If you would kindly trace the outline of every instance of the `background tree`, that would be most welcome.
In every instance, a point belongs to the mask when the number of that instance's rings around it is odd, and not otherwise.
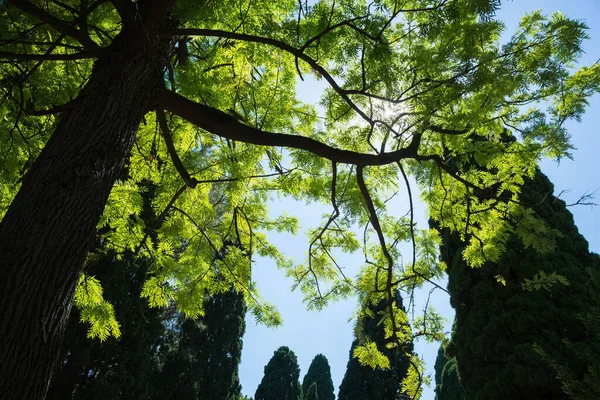
[[[303,388],[303,393],[305,393],[304,398],[304,400],[318,400],[319,398],[318,394],[318,390],[316,382],[313,382],[310,386],[305,392]]]
[[[232,290],[214,295],[204,301],[204,316],[195,320],[185,320],[182,316],[178,317],[176,350],[167,353],[163,357],[161,370],[154,382],[153,399],[176,399],[237,400],[240,396],[241,386],[239,382],[238,369],[241,358],[242,346],[242,338],[245,328],[244,320],[246,309],[242,294]]]
[[[435,364],[435,400],[465,400],[464,391],[460,382],[457,363],[455,358],[448,358],[445,353],[443,346],[440,346]]]
[[[188,318],[199,316],[206,293],[213,294],[232,286],[245,296],[249,308],[260,321],[276,324],[280,321],[272,306],[263,303],[249,277],[252,254],[270,255],[293,278],[313,308],[342,297],[357,293],[373,305],[386,298],[390,305],[387,334],[401,347],[406,316],[393,306],[394,290],[411,290],[442,275],[434,253],[436,238],[408,221],[390,217],[384,201],[401,189],[411,198],[409,174],[415,175],[433,216],[444,227],[486,238],[484,253],[475,239],[465,248],[465,257],[473,266],[497,260],[509,237],[502,218],[524,212],[508,200],[518,200],[518,185],[535,171],[534,161],[544,155],[564,157],[570,148],[564,122],[581,115],[600,81],[599,65],[574,71],[586,26],[563,16],[528,15],[505,46],[498,43],[504,25],[492,19],[499,0],[338,2],[240,1],[137,0],[81,1],[6,0],[0,6],[0,67],[2,83],[0,140],[2,180],[0,191],[0,309],[6,313],[0,320],[1,375],[0,392],[10,398],[40,399],[45,395],[74,298],[84,313],[106,324],[97,331],[118,334],[114,315],[104,300],[75,294],[80,278],[99,221],[113,229],[102,239],[121,252],[139,249],[139,255],[155,261],[141,292],[155,307],[175,303]],[[267,219],[266,201],[280,195],[331,204],[332,214],[311,232],[307,262],[290,262],[265,240],[265,230],[296,231],[297,221],[285,216]],[[158,247],[151,246],[139,213],[142,181],[157,184],[157,196],[152,206],[164,220]],[[328,83],[321,100],[325,108],[323,118],[296,98],[295,83],[309,74]],[[354,252],[364,249],[364,268],[355,280],[345,277],[331,256],[337,250]],[[490,169],[450,171],[446,166],[457,154],[474,154]],[[215,224],[209,196],[218,185],[224,187],[227,210]],[[521,139],[509,144],[498,140],[506,126],[515,127]],[[215,262],[213,256],[226,240],[241,246]],[[360,344],[357,353],[382,365],[386,360]],[[413,257],[403,257],[397,245],[410,240]],[[356,224],[366,227],[363,247],[353,233]],[[539,221],[525,219],[530,233],[543,230]],[[472,141],[472,134],[487,138],[486,142]],[[523,234],[526,244],[537,234]],[[538,101],[538,109],[521,107]],[[513,194],[493,199],[504,190]]]
[[[115,307],[116,319],[121,322],[120,337],[101,341],[89,337],[90,329],[79,321],[83,315],[77,310],[73,310],[70,316],[59,360],[46,398],[59,400],[66,399],[108,400],[117,399],[147,399],[151,391],[151,386],[155,371],[153,356],[156,352],[160,337],[165,334],[164,317],[162,310],[148,308],[140,294],[150,262],[140,259],[133,261],[131,255],[125,258],[118,259],[113,251],[107,254],[95,253],[90,256],[93,260],[86,266],[86,274],[103,283],[104,295]]]
[[[317,399],[324,400],[334,400],[335,398],[333,382],[331,376],[331,370],[327,359],[323,354],[319,354],[314,357],[302,382],[302,389],[305,396],[305,400],[309,400],[310,389],[313,384],[315,385],[314,396],[318,395]]]
[[[264,368],[264,376],[256,391],[254,398],[256,400],[302,400],[302,388],[299,382],[300,371],[295,354],[289,348],[282,346],[275,351],[273,356]]]
[[[114,249],[108,249],[101,239],[109,227],[99,229],[99,240],[95,251],[89,255],[86,270],[87,279],[103,283],[106,299],[116,306],[116,319],[125,323],[120,328],[121,338],[102,342],[89,339],[95,335],[105,339],[101,324],[93,323],[89,330],[79,321],[87,319],[87,310],[71,312],[58,370],[53,378],[47,398],[64,399],[166,399],[175,398],[237,400],[240,394],[238,372],[245,326],[244,318],[246,311],[243,295],[232,289],[208,296],[204,303],[203,316],[189,321],[172,307],[163,311],[148,309],[146,301],[140,296],[151,261],[135,257],[134,253],[117,254]],[[153,246],[158,246],[158,230],[163,222],[152,212],[151,201],[155,194],[155,186],[147,185],[142,193],[142,209],[140,216],[145,222]],[[218,199],[219,192],[211,196],[214,209],[221,209]],[[228,245],[213,257],[224,257],[232,244]]]
[[[384,319],[389,306],[382,301],[374,307],[365,311],[358,319],[356,329],[356,337],[352,344],[347,369],[339,389],[338,400],[367,399],[395,400],[407,394],[402,386],[403,381],[408,375],[413,349],[412,343],[399,347],[387,348],[391,340],[386,336]],[[361,365],[355,353],[358,346],[365,342],[371,342],[376,344],[381,353],[389,359],[389,364],[385,368]],[[400,309],[404,309],[400,293],[396,293],[396,299]]]
[[[115,304],[117,320],[125,322],[121,327],[121,337],[102,342],[88,338],[88,328],[80,322],[80,313],[76,310],[71,315],[61,355],[61,361],[52,379],[47,399],[204,399],[237,400],[240,394],[238,371],[242,348],[242,338],[245,326],[244,318],[246,309],[242,295],[233,290],[213,295],[204,302],[204,316],[193,320],[186,320],[181,314],[155,309],[148,310],[146,302],[138,296],[143,282],[144,269],[139,267],[140,260],[133,264],[130,260],[116,260],[108,256],[101,256],[99,261],[90,265],[87,271],[103,282],[105,297]],[[123,278],[122,274],[129,274],[129,278]]]
[[[448,355],[456,356],[466,399],[507,399],[591,399],[600,396],[597,379],[600,368],[600,347],[595,330],[600,290],[597,277],[600,272],[600,256],[589,252],[587,242],[579,233],[564,202],[553,195],[553,184],[539,171],[533,179],[528,179],[523,186],[520,201],[531,206],[536,217],[544,220],[548,228],[546,237],[557,237],[554,249],[542,254],[513,236],[508,242],[506,253],[496,262],[487,261],[482,268],[473,269],[466,264],[461,255],[464,244],[456,234],[443,233],[442,259],[447,262],[451,302],[456,311],[456,319],[451,342],[447,348]],[[510,219],[517,233],[522,229],[521,221]]]

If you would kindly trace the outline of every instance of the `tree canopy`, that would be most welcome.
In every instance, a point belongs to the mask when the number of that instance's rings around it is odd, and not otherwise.
[[[401,346],[393,346],[394,343],[387,334],[385,325],[386,315],[389,305],[386,301],[382,301],[375,306],[364,305],[355,327],[355,339],[352,344],[345,374],[339,388],[338,400],[365,400],[372,399],[391,400],[420,397],[419,385],[415,385],[415,381],[422,379],[419,360],[413,352],[413,346],[412,342],[405,343]],[[400,310],[405,311],[400,293],[396,292],[395,302],[399,305]],[[381,349],[381,354],[377,353],[376,349]],[[404,330],[410,329],[407,323]],[[380,360],[382,356],[386,358]]]
[[[173,329],[176,340],[172,343],[176,348],[162,354],[160,373],[155,377],[153,398],[168,400],[202,399],[209,400],[239,400],[241,389],[238,372],[242,349],[242,338],[245,328],[244,320],[246,308],[241,294],[232,289],[227,292],[215,294],[204,300],[204,316],[193,320],[184,318],[180,315],[176,323],[168,321],[165,323],[175,325]]]
[[[153,307],[176,303],[182,313],[192,318],[202,315],[205,295],[236,288],[258,321],[274,325],[281,322],[274,307],[262,301],[249,273],[254,256],[272,257],[304,294],[309,307],[319,309],[331,301],[353,295],[374,306],[385,299],[388,309],[382,323],[391,346],[401,346],[418,334],[407,328],[408,317],[395,300],[395,290],[411,291],[442,276],[445,266],[435,257],[440,238],[436,231],[414,225],[413,205],[418,188],[438,226],[456,231],[466,243],[462,256],[471,267],[499,260],[512,236],[541,252],[553,246],[553,231],[520,201],[520,185],[534,174],[540,157],[568,157],[570,148],[565,121],[581,118],[589,98],[600,86],[600,65],[576,68],[587,26],[560,14],[529,13],[505,43],[499,43],[504,24],[493,18],[499,0],[429,0],[321,1],[109,0],[6,0],[0,4],[0,116],[0,218],[0,308],[7,311],[0,324],[0,347],[6,350],[0,368],[8,374],[0,389],[10,397],[42,398],[46,391],[73,298],[100,338],[120,333],[113,307],[101,297],[100,282],[94,281],[94,296],[85,295],[90,281],[81,276],[97,226],[104,228],[103,242],[117,253],[131,252],[152,261],[141,294]],[[331,205],[331,214],[309,231],[307,260],[289,260],[267,241],[266,231],[297,231],[299,221],[290,213],[270,218],[266,204],[279,196]],[[310,78],[326,82],[319,109],[298,99],[297,81]],[[363,265],[358,277],[346,276],[333,255],[338,251],[362,253]],[[156,236],[140,216],[146,184],[155,185]],[[409,321],[433,339],[442,335],[438,317],[431,309],[422,320]],[[387,362],[380,348],[360,345],[355,351],[381,367]],[[387,200],[399,192],[407,197],[409,210],[389,209]],[[413,392],[423,381],[416,371]],[[409,255],[399,250],[408,241]],[[518,230],[508,221],[521,220]]]
[[[538,171],[534,179],[528,179],[523,186],[521,201],[531,205],[536,217],[544,220],[553,233],[559,236],[554,251],[542,255],[512,237],[508,249],[498,262],[488,262],[480,269],[470,268],[461,258],[461,247],[465,245],[457,236],[444,231],[444,244],[441,257],[448,263],[448,287],[456,316],[451,342],[446,349],[448,354],[456,357],[460,378],[466,399],[593,399],[600,396],[600,389],[597,383],[600,371],[600,343],[598,339],[598,327],[600,256],[589,252],[587,241],[579,233],[563,200],[555,197],[552,184],[545,175]],[[518,228],[519,220],[513,222]]]
[[[264,368],[264,375],[255,393],[254,400],[303,400],[302,388],[299,382],[300,369],[298,365],[296,355],[287,346],[282,346],[275,351],[273,356]]]
[[[302,389],[306,400],[310,400],[312,395],[312,400],[334,400],[335,398],[333,382],[331,376],[331,372],[328,360],[323,354],[317,354],[313,359],[302,381]],[[311,388],[314,384],[314,389]]]
[[[464,400],[465,398],[463,389],[460,380],[457,363],[455,358],[449,358],[445,353],[443,346],[440,346],[435,364],[435,400]]]

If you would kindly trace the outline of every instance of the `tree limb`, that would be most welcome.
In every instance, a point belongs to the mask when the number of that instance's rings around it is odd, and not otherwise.
[[[345,90],[339,86],[339,85],[327,70],[319,64],[311,57],[307,55],[300,49],[298,49],[282,41],[274,39],[259,36],[213,29],[164,29],[159,36],[171,37],[182,36],[199,36],[228,38],[242,41],[266,44],[278,48],[287,52],[304,61],[320,74],[347,104],[365,120],[371,123],[371,119],[348,97]]]
[[[430,158],[417,155],[421,139],[421,134],[414,134],[411,142],[407,147],[391,152],[378,154],[360,153],[332,147],[309,137],[268,132],[243,124],[230,115],[217,109],[194,102],[165,88],[160,92],[158,105],[164,109],[180,117],[211,133],[224,138],[257,145],[294,148],[307,151],[337,163],[352,164],[360,166],[377,165],[386,165],[402,159],[410,158],[418,160],[429,160]]]
[[[28,54],[5,52],[0,52],[0,59],[12,60],[17,61],[69,61],[85,59],[92,59],[97,57],[97,54],[95,52],[87,51],[82,51],[82,52],[70,54]]]
[[[172,136],[169,129],[164,111],[162,108],[156,108],[156,114],[157,118],[161,131],[163,135],[168,152],[172,160],[173,164],[179,173],[186,185],[191,188],[195,188],[199,182],[194,178],[192,178],[186,169],[177,153],[173,143]]]
[[[33,17],[51,26],[59,32],[67,35],[78,41],[80,43],[88,50],[99,50],[101,47],[97,44],[85,33],[75,28],[68,23],[58,18],[28,1],[24,0],[6,0],[6,2],[18,8]]]

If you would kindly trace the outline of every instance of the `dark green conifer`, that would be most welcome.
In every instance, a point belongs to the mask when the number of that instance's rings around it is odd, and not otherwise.
[[[465,400],[464,391],[460,382],[457,363],[455,358],[448,358],[444,349],[441,345],[435,363],[435,400]]]
[[[346,372],[340,387],[338,400],[369,400],[373,399],[388,400],[405,399],[401,386],[402,380],[406,377],[410,364],[409,358],[405,355],[413,352],[412,342],[401,349],[397,347],[390,349],[386,347],[387,341],[379,312],[387,308],[387,304],[383,301],[373,308],[373,318],[366,314],[357,321],[357,331],[361,331],[361,337],[354,340],[351,347]],[[374,368],[367,366],[361,366],[357,358],[353,357],[354,348],[367,338],[376,343],[379,350],[390,359],[390,369]],[[397,291],[395,302],[403,309],[401,296]]]
[[[310,388],[315,384],[314,396],[314,400],[318,394],[318,399],[323,400],[334,400],[335,398],[333,382],[331,376],[331,370],[327,359],[323,354],[319,354],[314,357],[304,378],[302,384],[302,389],[305,394],[305,400],[310,400],[309,393],[311,392]]]
[[[246,308],[243,296],[232,288],[229,291],[205,298],[204,306],[205,315],[195,320],[187,320],[182,317],[178,317],[177,349],[166,354],[163,365],[156,381],[154,398],[168,400],[168,399],[189,400],[201,399],[206,400],[237,400],[240,395],[241,386],[239,382],[238,370],[242,349],[242,339],[245,329],[244,319]]]
[[[313,382],[310,386],[307,391],[302,390],[307,394],[304,396],[304,400],[318,400],[319,398],[318,394],[318,390],[316,382]]]
[[[598,276],[600,269],[600,257],[588,251],[588,243],[578,232],[571,215],[563,201],[553,196],[553,186],[543,173],[537,173],[536,177],[523,185],[520,203],[534,207],[535,215],[560,234],[553,252],[540,254],[533,249],[525,247],[520,239],[511,237],[506,252],[497,263],[489,262],[477,269],[469,267],[462,258],[463,243],[458,236],[443,232],[444,244],[441,249],[441,258],[448,264],[449,289],[452,304],[456,311],[456,318],[452,341],[446,349],[448,356],[456,356],[466,399],[512,399],[510,400],[600,399],[600,344],[597,331],[599,325],[600,291]],[[512,221],[515,227],[519,229],[519,221]]]
[[[299,368],[296,355],[287,346],[282,346],[275,351],[273,356],[264,368],[264,376],[255,393],[254,400],[302,400],[302,389],[299,382],[300,369]]]

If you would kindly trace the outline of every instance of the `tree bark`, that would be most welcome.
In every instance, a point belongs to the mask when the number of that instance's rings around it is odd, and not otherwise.
[[[53,365],[57,359],[78,280],[98,222],[113,184],[129,155],[137,129],[145,113],[153,109],[159,88],[163,86],[163,62],[168,44],[154,33],[165,23],[171,0],[148,2],[152,8],[129,27],[125,26],[114,42],[97,61],[88,83],[57,125],[56,130],[23,180],[21,188],[0,224],[0,396],[9,399],[43,399],[48,388]]]

